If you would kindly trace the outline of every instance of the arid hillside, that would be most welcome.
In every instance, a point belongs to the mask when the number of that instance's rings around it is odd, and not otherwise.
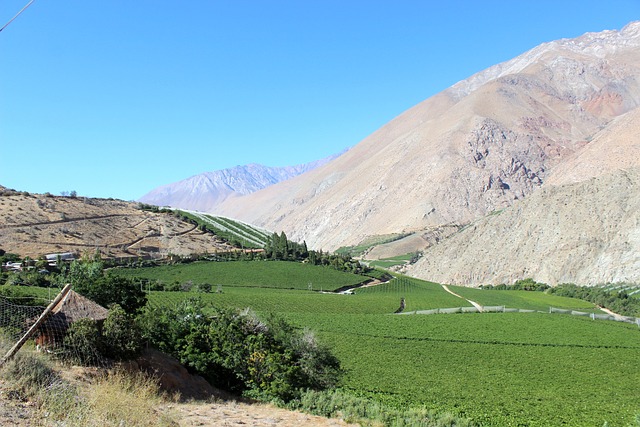
[[[34,258],[47,254],[70,252],[81,254],[100,250],[105,257],[161,257],[169,254],[184,255],[195,253],[212,253],[231,249],[227,244],[215,239],[211,234],[202,232],[194,226],[169,213],[157,213],[140,210],[138,204],[110,199],[95,199],[79,197],[62,197],[20,193],[0,188],[0,246],[4,251]]]
[[[517,279],[530,278],[553,285],[568,282],[590,285],[621,282],[640,283],[640,166],[603,175],[576,183],[546,187],[510,207],[472,223],[467,227],[438,244],[427,249],[421,259],[407,270],[407,274],[443,283],[470,285],[512,283]]]
[[[640,23],[633,23],[619,31],[606,31],[543,44],[509,61],[487,69],[428,99],[397,117],[337,159],[304,175],[223,204],[218,213],[276,230],[283,230],[294,240],[305,240],[311,247],[328,250],[358,243],[372,236],[399,233],[434,233],[441,227],[462,226],[522,200],[537,192],[552,176],[559,178],[573,170],[573,182],[592,178],[593,162],[611,173],[620,166],[614,159],[602,161],[615,153],[603,143],[593,144],[618,117],[640,106]],[[627,160],[626,165],[639,163],[638,158],[621,154]],[[415,239],[418,249],[427,245],[427,239]],[[580,202],[569,199],[568,204]]]
[[[446,283],[475,285],[507,283],[530,277],[542,282],[553,284],[568,282],[584,284],[601,284],[611,282],[640,282],[640,137],[640,108],[618,117],[582,150],[567,159],[563,167],[552,174],[540,190],[510,207],[472,223],[467,227],[425,250],[423,258],[407,270],[408,274]]]

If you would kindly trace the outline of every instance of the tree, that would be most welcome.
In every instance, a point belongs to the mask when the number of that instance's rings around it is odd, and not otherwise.
[[[289,257],[289,249],[290,249],[288,240],[286,235],[284,231],[282,231],[280,236],[279,239],[279,251],[281,254],[282,259],[288,259]]]
[[[131,314],[139,311],[146,303],[146,294],[142,291],[137,283],[132,279],[104,273],[102,261],[80,261],[76,260],[71,263],[68,272],[63,273],[60,277],[63,282],[72,284],[75,291],[103,306],[107,308],[113,304],[119,304],[126,312]]]

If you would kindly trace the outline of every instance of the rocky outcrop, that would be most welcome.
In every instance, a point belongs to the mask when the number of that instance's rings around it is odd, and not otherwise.
[[[423,257],[408,270],[408,274],[443,283],[469,285],[512,283],[518,279],[529,278],[552,285],[565,282],[584,284],[601,284],[611,282],[640,282],[640,166],[616,171],[576,183],[545,187],[527,198],[502,211],[474,222],[458,233],[426,250]]]

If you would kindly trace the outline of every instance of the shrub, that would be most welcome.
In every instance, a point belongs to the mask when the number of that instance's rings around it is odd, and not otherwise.
[[[129,360],[135,358],[141,353],[142,347],[142,338],[141,331],[134,317],[128,314],[118,305],[113,305],[109,311],[109,314],[103,325],[103,343],[105,356],[115,360]]]
[[[63,340],[62,351],[60,355],[62,359],[74,363],[84,365],[93,365],[97,364],[103,360],[103,340],[95,320],[89,319],[80,319],[70,325]]]
[[[146,338],[161,350],[170,353],[191,370],[203,376],[217,387],[256,398],[268,400],[275,399],[287,401],[297,396],[305,389],[322,389],[335,385],[341,373],[339,361],[326,347],[321,345],[310,331],[299,331],[280,319],[273,317],[263,320],[248,310],[241,312],[229,309],[208,309],[213,313],[208,318],[204,313],[204,304],[198,300],[187,300],[174,310],[160,309],[149,310],[145,315],[143,328]]]

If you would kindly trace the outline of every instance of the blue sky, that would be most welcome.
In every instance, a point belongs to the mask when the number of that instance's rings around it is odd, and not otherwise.
[[[363,1],[306,0],[288,1],[173,1],[151,0],[66,1],[37,0],[0,34],[0,184],[18,190],[54,194],[74,190],[80,195],[135,200],[153,188],[203,172],[256,162],[271,166],[293,165],[322,158],[354,145],[406,109],[485,68],[514,57],[544,42],[607,29],[618,29],[640,17],[640,0],[582,1]],[[5,23],[29,1],[1,0],[0,25]]]

